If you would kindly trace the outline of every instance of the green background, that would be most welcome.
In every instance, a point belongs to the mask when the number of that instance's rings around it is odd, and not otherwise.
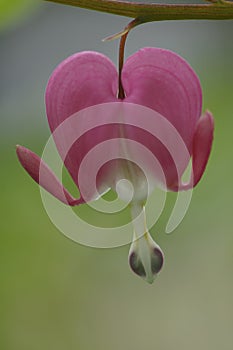
[[[136,29],[130,34],[127,47],[127,56],[144,46],[158,46],[172,49],[186,58],[199,75],[203,88],[204,106],[213,112],[216,124],[214,145],[209,164],[202,180],[195,190],[189,210],[180,226],[170,236],[164,233],[173,196],[168,196],[167,208],[152,231],[165,254],[165,266],[153,285],[148,285],[129,271],[127,260],[128,246],[112,249],[95,249],[79,245],[66,238],[52,224],[43,207],[38,187],[26,174],[20,166],[15,155],[15,144],[22,144],[41,154],[49,134],[44,108],[43,94],[49,75],[58,63],[73,52],[85,50],[100,50],[117,63],[117,42],[102,43],[101,39],[118,31],[126,25],[127,19],[54,4],[43,3],[37,12],[23,22],[2,32],[0,42],[2,55],[0,96],[1,110],[0,150],[1,168],[0,214],[0,348],[6,350],[95,349],[160,350],[233,349],[233,273],[233,208],[232,203],[233,153],[233,46],[232,39],[233,23],[224,21],[216,22],[189,22],[151,23]]]

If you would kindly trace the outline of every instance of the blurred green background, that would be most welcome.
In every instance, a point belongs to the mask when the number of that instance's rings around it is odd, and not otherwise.
[[[26,174],[20,166],[15,155],[15,145],[19,143],[41,154],[49,133],[44,108],[44,90],[49,76],[56,65],[67,56],[77,51],[96,50],[105,53],[117,64],[117,42],[102,43],[101,39],[122,29],[128,21],[124,18],[43,2],[33,14],[22,22],[13,23],[0,33],[1,60],[0,105],[1,122],[0,135],[1,182],[0,261],[0,349],[7,350],[94,349],[129,350],[149,349],[170,350],[222,349],[231,350],[233,346],[233,210],[232,201],[233,155],[233,43],[232,39],[233,21],[198,22],[194,21],[154,23],[144,25],[136,29],[130,34],[127,46],[127,56],[144,46],[157,46],[172,49],[187,59],[199,75],[203,88],[204,108],[209,108],[215,116],[216,127],[213,151],[205,175],[195,190],[188,213],[178,228],[170,236],[164,233],[170,209],[165,210],[152,232],[166,255],[165,266],[153,285],[149,285],[130,272],[127,261],[128,246],[112,249],[94,249],[79,245],[66,238],[54,227],[43,208],[38,187]]]

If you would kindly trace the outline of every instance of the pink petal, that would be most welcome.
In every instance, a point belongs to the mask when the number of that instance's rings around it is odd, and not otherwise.
[[[52,132],[65,120],[75,113],[87,107],[108,102],[112,102],[117,101],[117,95],[118,75],[115,67],[111,61],[105,56],[96,52],[81,52],[69,57],[58,66],[53,73],[48,83],[46,91],[46,107],[49,124]],[[116,133],[113,126],[106,125],[90,131],[80,137],[73,145],[68,152],[64,162],[75,183],[79,188],[78,181],[78,173],[81,162],[88,151],[97,144],[103,141],[103,138],[113,138]],[[59,133],[59,138],[55,138],[55,142],[59,152],[61,155],[63,145],[69,137],[64,130],[64,134]]]
[[[24,168],[33,179],[42,187],[62,202],[71,206],[77,205],[83,203],[83,199],[76,199],[72,197],[72,196],[63,186],[51,170],[43,161],[40,157],[28,149],[22,146],[17,146],[16,151],[18,158],[20,162]]]
[[[122,80],[126,96],[125,101],[143,105],[153,109],[165,117],[173,124],[184,140],[189,150],[191,150],[192,140],[196,125],[201,114],[202,104],[202,94],[199,79],[193,70],[185,60],[176,54],[167,50],[156,48],[145,48],[140,50],[136,53],[129,57],[124,66],[122,74]]]
[[[176,54],[167,50],[152,48],[145,48],[136,53],[127,60],[123,68],[122,79],[126,95],[125,101],[146,106],[160,113],[172,123],[183,139],[191,155],[193,138],[197,123],[201,114],[202,97],[200,83],[195,73],[185,60]],[[101,54],[94,52],[83,52],[71,56],[56,68],[49,81],[46,92],[46,106],[49,124],[52,132],[73,114],[90,106],[119,101],[116,96],[117,90],[117,73],[115,67],[109,59]],[[64,162],[74,181],[79,188],[78,175],[80,166],[87,153],[96,145],[109,139],[119,138],[119,128],[105,123],[105,125],[97,127],[76,138],[72,146],[65,152],[67,141],[71,132],[71,128],[65,128],[58,133],[59,137],[54,136],[55,142]],[[125,126],[125,137],[135,140],[149,148],[159,161],[164,171],[168,187],[173,187],[173,184],[178,183],[176,165],[164,144],[143,130],[130,126]],[[97,180],[102,187],[107,173],[111,172],[109,167],[105,167],[104,171],[100,172]],[[86,118],[78,118],[78,126],[72,129],[72,133],[76,133],[75,129],[80,130],[80,125],[86,125]],[[87,186],[85,192],[90,200],[96,195],[90,191],[91,186]],[[187,156],[179,165],[179,169],[184,170],[188,163]],[[101,120],[101,114],[97,118]]]
[[[190,182],[186,184],[181,184],[179,187],[177,184],[170,187],[171,190],[176,191],[183,190],[187,190],[196,186],[200,180],[204,172],[209,158],[213,140],[214,126],[214,120],[212,114],[207,110],[200,119],[197,124],[196,130],[194,135],[192,151],[192,176]]]
[[[209,157],[212,146],[214,129],[214,120],[212,114],[207,110],[198,122],[194,136],[193,145],[193,155],[192,153],[193,161],[193,169],[194,177],[193,186],[196,186],[200,180],[205,170]]]
[[[71,115],[87,107],[102,103],[116,101],[118,79],[118,75],[115,66],[107,57],[99,53],[95,52],[84,51],[84,52],[77,53],[69,57],[65,60],[55,69],[50,78],[47,87],[45,97],[47,115],[50,127],[52,132],[62,122]]]
[[[146,167],[157,181],[164,183],[165,187],[170,187],[170,185],[178,181],[178,174],[181,176],[186,168],[190,159],[190,155],[184,143],[174,127],[160,114],[148,108],[145,108],[139,105],[129,103],[125,103],[125,111],[124,120],[130,124],[124,125],[124,136],[128,139],[136,141],[140,145],[143,152],[144,146],[148,151],[160,165],[163,172],[163,177],[162,179],[160,171],[155,171],[154,165],[150,158],[147,161],[146,157],[141,154],[139,150],[135,150],[136,147],[128,145],[127,147],[129,154],[138,156],[138,164],[142,159]],[[166,185],[164,182],[166,179]]]

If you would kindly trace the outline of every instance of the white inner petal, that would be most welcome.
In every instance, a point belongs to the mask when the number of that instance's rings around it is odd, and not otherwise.
[[[164,258],[163,259],[163,254],[159,246],[155,243],[147,229],[146,222],[145,210],[140,202],[133,202],[131,205],[131,212],[133,221],[134,229],[134,240],[131,245],[129,255],[129,260],[132,270],[146,280],[147,282],[151,284],[162,267]]]

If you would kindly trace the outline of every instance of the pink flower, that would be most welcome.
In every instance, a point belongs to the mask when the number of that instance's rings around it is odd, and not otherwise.
[[[202,107],[202,93],[198,78],[188,63],[175,53],[167,50],[155,48],[144,48],[128,58],[124,65],[122,73],[122,83],[125,93],[125,99],[120,101],[117,97],[118,85],[118,74],[114,65],[106,56],[95,52],[83,52],[75,54],[64,61],[55,69],[48,83],[46,94],[46,107],[49,125],[52,133],[73,115],[89,107],[105,104],[110,107],[116,103],[123,103],[127,106],[138,105],[154,111],[155,115],[162,117],[171,124],[181,137],[188,153],[188,158],[180,154],[179,166],[175,162],[166,146],[156,137],[142,127],[128,124],[124,122],[117,124],[110,118],[108,124],[102,115],[96,115],[97,120],[104,120],[103,125],[97,126],[82,135],[64,155],[63,152],[68,136],[67,132],[63,132],[54,137],[56,145],[65,165],[78,188],[84,188],[78,199],[74,198],[63,186],[46,164],[36,154],[21,146],[17,146],[17,155],[22,165],[32,178],[54,196],[62,202],[71,206],[78,205],[96,199],[98,194],[90,189],[95,188],[88,180],[91,172],[95,166],[95,160],[89,166],[90,173],[86,174],[85,184],[80,183],[78,176],[81,164],[86,154],[95,146],[108,140],[118,139],[122,147],[122,138],[133,140],[146,147],[157,159],[163,171],[167,189],[174,191],[190,189],[198,183],[204,172],[209,156],[212,144],[214,127],[213,118],[210,112],[205,112],[201,117]],[[133,219],[139,216],[148,193],[141,170],[133,163],[124,159],[114,159],[103,166],[96,176],[96,183],[99,194],[110,188],[116,190],[118,179],[127,178],[134,186],[134,195],[131,202],[131,208]],[[141,237],[135,232],[135,239],[130,249],[129,262],[133,271],[151,283],[163,265],[163,253],[146,230]],[[192,158],[192,175],[189,183],[183,185],[181,177],[189,162]],[[123,198],[128,189],[123,187],[117,192]],[[80,119],[77,129],[86,124],[85,119]],[[161,180],[158,172],[153,172],[155,180]],[[128,150],[132,155],[135,151],[131,144]],[[143,159],[147,165],[150,169],[150,163]],[[140,121],[143,127],[143,114]],[[142,157],[139,151],[135,156]]]

